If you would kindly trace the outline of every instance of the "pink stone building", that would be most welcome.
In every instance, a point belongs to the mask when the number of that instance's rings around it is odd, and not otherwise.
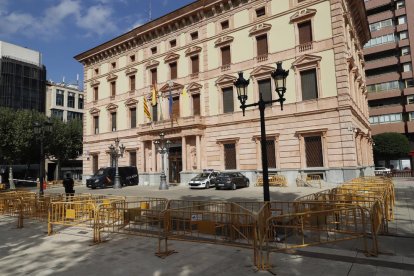
[[[169,183],[186,184],[188,180],[203,169],[242,171],[253,183],[261,173],[260,128],[258,108],[248,108],[244,117],[233,84],[240,70],[251,80],[248,89],[248,104],[259,100],[259,90],[265,99],[276,98],[273,81],[270,76],[277,61],[282,61],[284,69],[288,69],[286,100],[283,112],[277,103],[265,109],[269,173],[286,175],[290,185],[296,185],[295,180],[299,173],[320,174],[326,181],[338,183],[361,174],[371,174],[373,165],[371,132],[368,120],[368,110],[362,47],[370,38],[363,1],[357,0],[203,0],[190,4],[74,57],[84,65],[84,89],[86,93],[86,111],[84,122],[84,175],[90,175],[100,167],[110,166],[111,160],[108,147],[117,136],[126,147],[126,154],[119,161],[120,165],[137,165],[141,182],[158,186],[162,160],[153,143],[162,131],[172,143],[165,162]],[[146,101],[151,120],[143,113]],[[154,86],[156,97],[152,98]]]

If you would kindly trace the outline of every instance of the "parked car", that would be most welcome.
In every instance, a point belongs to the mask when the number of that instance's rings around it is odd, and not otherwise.
[[[115,175],[115,167],[104,167],[106,168],[101,168],[90,178],[86,180],[86,184],[88,188],[96,189],[98,187],[103,188],[107,187],[111,187],[114,185]],[[133,166],[127,166],[123,167],[118,167],[120,178],[120,182],[122,186],[134,185],[138,185],[139,179],[137,168]]]
[[[391,169],[383,167],[376,167],[374,171],[374,174],[377,175],[387,175],[391,174]]]
[[[245,187],[249,187],[250,182],[248,178],[242,174],[238,172],[224,172],[219,174],[213,182],[214,183],[217,190],[222,188],[226,189],[230,189],[234,190],[238,188]]]
[[[210,187],[214,187],[214,185],[213,183],[219,172],[212,170],[206,170],[196,176],[189,181],[189,187],[192,188],[202,188],[209,189]]]

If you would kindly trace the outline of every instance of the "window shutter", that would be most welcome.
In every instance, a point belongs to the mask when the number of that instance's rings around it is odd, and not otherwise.
[[[157,82],[157,69],[155,68],[156,69],[152,69],[151,72],[151,84],[156,84]]]
[[[268,167],[271,168],[276,168],[276,164],[275,147],[275,141],[273,140],[268,140],[266,141],[267,151]]]
[[[264,79],[266,80],[262,80],[258,81],[259,89],[259,93],[261,93],[264,101],[271,101],[272,99],[271,82],[271,80],[269,79]],[[272,105],[271,103],[266,106],[268,106]]]
[[[111,82],[111,96],[115,96],[116,92],[116,82],[114,81],[115,82]]]
[[[227,88],[223,89],[223,113],[229,113],[234,112],[234,104],[233,91],[232,87]]]
[[[193,113],[194,117],[195,115],[199,115],[201,114],[200,109],[200,96],[198,93],[197,95],[193,95]]]
[[[131,123],[130,127],[131,125],[131,128],[135,128],[136,126],[136,108],[131,108],[130,111]]]
[[[95,101],[98,100],[98,87],[94,87],[94,99]]]
[[[299,34],[299,44],[304,44],[310,42],[312,42],[313,38],[312,39],[312,34],[311,21],[308,21],[298,24]]]
[[[100,117],[96,116],[94,118],[94,133],[97,134],[99,133],[99,118]]]
[[[192,67],[192,72],[193,74],[198,73],[199,73],[199,59],[198,55],[196,56],[191,57]]]
[[[130,77],[130,91],[134,91],[135,89],[135,75],[131,76]]]
[[[177,79],[177,64],[175,61],[174,63],[170,63],[170,69],[171,79]]]
[[[136,151],[131,151],[130,153],[129,151],[129,156],[130,166],[136,166]]]
[[[321,136],[311,136],[309,137],[305,137],[305,141],[306,159],[307,167],[323,167],[323,162],[322,145]]]
[[[173,118],[177,118],[180,117],[180,110],[179,101],[179,97],[173,97],[173,103],[172,108]]]
[[[266,55],[268,54],[268,50],[267,35],[265,35],[267,34],[256,37],[257,43],[257,55],[260,56]]]
[[[222,58],[222,65],[227,65],[231,64],[231,57],[230,46],[225,46],[227,47],[223,47],[221,48]]]
[[[117,127],[116,122],[116,115],[118,114],[114,113],[111,113],[112,130],[112,131],[116,131]]]
[[[316,75],[316,69],[311,69],[304,71],[300,72],[301,78],[302,98],[302,100],[306,100],[319,98],[318,97],[318,91]]]
[[[231,169],[237,169],[236,156],[236,147],[234,143],[230,144],[224,144],[224,150],[225,164],[225,168],[226,170]]]

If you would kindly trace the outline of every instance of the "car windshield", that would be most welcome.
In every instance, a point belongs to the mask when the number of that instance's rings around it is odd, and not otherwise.
[[[208,177],[210,173],[202,173],[200,174],[199,174],[195,177],[200,178],[207,178]]]
[[[229,173],[221,173],[217,176],[220,177],[231,177],[231,174]]]
[[[95,176],[100,176],[104,175],[104,169],[99,169],[95,174]]]

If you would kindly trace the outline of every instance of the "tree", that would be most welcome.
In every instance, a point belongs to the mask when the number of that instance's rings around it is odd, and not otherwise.
[[[396,158],[408,155],[410,151],[409,140],[405,135],[398,133],[389,132],[387,133],[382,133],[374,136],[373,138],[375,144],[373,148],[374,150],[374,154],[377,156],[383,157],[387,159]]]
[[[60,168],[60,165],[64,162],[71,159],[75,159],[82,154],[83,141],[82,130],[82,121],[78,120],[72,120],[67,122],[63,122],[60,120],[55,118],[52,120],[53,126],[52,125],[53,132],[47,140],[48,142],[45,149],[49,157],[52,157],[56,159],[58,164],[58,168]]]

